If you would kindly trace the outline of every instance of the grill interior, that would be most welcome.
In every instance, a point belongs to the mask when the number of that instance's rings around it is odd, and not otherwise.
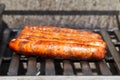
[[[3,22],[1,26],[1,31],[0,48],[0,76],[7,76],[5,75],[12,76],[23,76],[25,75],[30,76],[34,76],[51,75],[76,75],[80,76],[87,75],[120,75],[120,32],[119,28],[118,30],[110,29],[112,30],[104,29],[91,29],[91,31],[93,31],[97,33],[101,34],[101,35],[106,43],[107,43],[106,58],[101,61],[85,61],[77,60],[59,59],[47,59],[40,57],[30,56],[28,57],[19,55],[9,49],[8,45],[9,41],[17,35],[21,29],[12,29],[6,28],[9,26],[6,26]],[[117,19],[118,23],[120,22]]]
[[[105,59],[101,61],[88,61],[74,60],[56,59],[47,59],[39,57],[31,56],[28,57],[19,55],[14,52],[13,52],[9,49],[8,44],[9,40],[10,40],[21,30],[19,29],[5,29],[3,32],[3,36],[1,45],[2,45],[0,49],[1,49],[0,60],[0,75],[7,75],[11,76],[24,75],[38,75],[36,76],[43,75],[119,75],[120,73],[120,67],[119,63],[120,59],[118,58],[120,58],[119,54],[120,50],[120,35],[119,37],[120,32],[119,30],[109,31],[103,30],[105,29],[97,30],[94,29],[94,31],[101,34],[103,38],[106,42],[108,47],[107,46],[107,51]]]

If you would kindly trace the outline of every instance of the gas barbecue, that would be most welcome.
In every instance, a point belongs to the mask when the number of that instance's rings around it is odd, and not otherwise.
[[[111,12],[112,14],[110,15],[116,15],[116,19],[118,23],[118,27],[119,26],[117,30],[111,29],[88,29],[90,30],[98,33],[101,34],[104,40],[107,44],[107,50],[105,59],[104,59],[101,61],[85,61],[77,60],[59,59],[47,59],[39,57],[32,56],[28,57],[19,55],[9,49],[8,44],[9,41],[13,38],[19,33],[21,29],[17,29],[15,28],[11,29],[6,25],[3,23],[1,15],[6,15],[15,14],[14,12],[10,11],[4,11],[5,6],[2,3],[0,6],[0,22],[1,20],[0,27],[0,37],[1,35],[0,43],[1,47],[0,45],[0,73],[1,79],[3,76],[3,80],[6,76],[14,76],[13,79],[16,79],[16,77],[22,79],[23,78],[30,79],[30,78],[28,77],[33,76],[33,79],[39,79],[39,77],[45,79],[49,78],[50,80],[54,78],[63,79],[59,77],[62,76],[64,80],[65,79],[73,79],[80,78],[80,76],[83,80],[87,78],[83,77],[86,76],[90,79],[92,80],[93,78],[92,76],[96,76],[94,78],[98,78],[97,76],[119,76],[120,74],[120,29],[120,25],[118,17],[119,12],[115,11],[101,12],[101,14],[105,14]],[[49,15],[50,12],[50,14],[51,15],[56,14],[58,13],[59,15],[64,14],[64,10],[63,12],[59,11],[58,12],[54,11],[51,12],[49,11],[47,12],[39,12],[40,15]],[[79,11],[74,11],[74,13],[70,12],[67,12],[65,13],[69,15],[74,14],[74,15],[79,14]],[[23,12],[20,12],[21,14],[25,14],[24,10]],[[35,12],[31,12],[35,15],[37,13]],[[113,77],[109,77],[108,79],[113,79]],[[84,12],[82,13],[86,15],[86,12]],[[15,13],[18,14],[19,14],[19,11]],[[55,77],[50,77],[50,75],[53,76]],[[100,14],[99,11],[98,14]],[[22,78],[21,77],[19,76],[22,76]],[[100,78],[103,79],[105,78]],[[120,78],[115,78],[118,79]],[[72,75],[72,78],[71,77]]]

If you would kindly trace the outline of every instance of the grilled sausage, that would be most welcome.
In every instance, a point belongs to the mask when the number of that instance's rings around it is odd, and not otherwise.
[[[21,54],[28,55],[35,55],[39,56],[55,58],[58,57],[65,59],[73,59],[90,60],[100,60],[104,58],[105,56],[106,49],[106,45],[99,34],[87,31],[83,31],[66,28],[62,28],[46,26],[26,26],[17,37],[11,40],[9,44],[9,47],[16,52]]]

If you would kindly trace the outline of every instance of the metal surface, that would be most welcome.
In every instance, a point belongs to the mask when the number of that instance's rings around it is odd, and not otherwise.
[[[16,76],[12,77],[8,76],[10,77],[6,76],[8,77],[5,76],[4,78],[4,76],[0,78],[2,80],[32,80],[30,79],[35,80],[120,80],[120,77],[118,76],[86,76],[88,77],[84,76],[56,76],[58,77],[54,76]]]
[[[19,64],[19,55],[13,54],[11,62],[9,68],[7,75],[10,76],[17,76],[18,72]]]
[[[70,61],[66,60],[64,60],[63,63],[63,70],[64,68],[63,72],[64,70],[63,74],[66,75],[74,75],[72,66]]]
[[[34,57],[30,57],[28,60],[28,65],[26,74],[27,76],[31,75],[35,75],[37,72],[37,65],[36,58]]]
[[[45,70],[46,73],[44,74],[49,75],[55,75],[55,69],[54,64],[54,60],[50,59],[46,59],[46,70],[45,68],[46,72]]]
[[[92,75],[92,71],[91,71],[89,63],[85,61],[82,61],[80,62],[81,64],[83,75]]]
[[[117,30],[113,28],[112,30],[100,29],[89,29],[95,32],[100,33],[107,45],[106,54],[106,58],[100,61],[86,61],[76,60],[72,60],[66,59],[68,60],[62,59],[48,59],[39,57],[31,56],[24,57],[10,50],[8,45],[10,40],[16,36],[20,31],[22,29],[13,29],[5,28],[0,31],[1,39],[0,45],[1,43],[0,50],[1,50],[0,57],[0,78],[5,79],[21,79],[19,80],[26,79],[37,79],[48,80],[61,79],[65,79],[69,80],[70,79],[89,80],[100,80],[98,79],[107,80],[112,80],[114,79],[119,80],[120,78],[120,77],[111,77],[111,75],[120,75],[120,34],[120,30]],[[111,15],[116,15],[118,26],[119,24],[119,20],[118,16],[119,12],[120,11],[6,11],[2,14],[7,15],[48,15]],[[1,12],[4,8],[4,5],[0,5],[0,9],[2,7],[0,10],[0,13],[3,13]],[[14,77],[7,77],[7,74],[9,76],[16,76]],[[109,75],[109,77],[104,76],[102,75]],[[99,76],[100,74],[100,77],[96,77],[95,75]],[[22,77],[18,77],[19,74]],[[89,64],[94,64],[94,66]],[[2,76],[6,76],[6,77],[2,77]],[[49,76],[51,75],[52,77]],[[57,74],[57,78],[56,76]]]
[[[7,75],[12,76],[22,75],[33,76],[40,76],[45,75],[43,76],[52,75],[50,76],[59,75],[73,76],[77,75],[82,76],[87,75],[91,76],[89,75],[120,75],[119,70],[120,72],[120,65],[119,61],[120,59],[119,52],[120,50],[118,49],[116,49],[116,47],[120,47],[120,44],[118,44],[119,40],[119,31],[113,31],[99,30],[98,33],[100,32],[104,40],[106,41],[107,45],[106,58],[101,61],[89,61],[73,60],[55,59],[47,59],[39,57],[32,56],[28,57],[24,57],[17,54],[12,51],[11,50],[12,54],[13,55],[9,56],[2,55],[1,64],[2,65],[3,65],[10,62],[10,64],[8,68],[8,72],[6,69],[6,73]],[[2,54],[8,54],[10,53],[5,51],[5,50],[10,48],[7,45],[10,39],[11,39],[16,36],[19,31],[21,30],[17,29],[15,29],[9,30],[11,29],[6,29],[4,32],[3,43],[4,43],[2,47],[4,47],[2,52],[4,53]],[[25,63],[26,64],[26,68],[24,68],[21,66]],[[116,40],[116,42],[112,42],[112,40]],[[95,64],[93,69],[93,67],[94,66],[89,64]],[[4,75],[6,74],[3,74],[2,73],[2,71],[1,74],[1,75]],[[39,63],[39,67],[38,65],[37,63]],[[7,35],[7,36],[4,35],[8,34]],[[1,67],[0,69],[2,69]],[[22,70],[22,74],[21,72]],[[14,33],[14,36],[13,35]],[[78,64],[75,64],[76,63]]]
[[[91,11],[81,10],[82,11],[74,10],[67,11],[63,10],[56,10],[58,11],[54,10],[49,11],[51,10],[43,10],[45,11],[41,10],[6,10],[6,12],[5,10],[3,14],[6,15],[118,15],[119,13],[119,11],[113,10],[100,10],[102,11],[94,10]]]
[[[106,61],[100,61],[95,64],[97,64],[100,71],[102,75],[112,75],[112,74],[109,68],[105,62]]]
[[[2,14],[5,8],[5,5],[4,4],[0,4],[0,14]]]
[[[114,59],[118,69],[120,70],[120,55],[118,51],[116,49],[110,38],[109,34],[104,30],[102,28],[101,33],[103,37],[103,38],[105,41],[110,52]]]
[[[3,21],[2,18],[3,11],[4,13],[5,5],[4,4],[0,4],[0,35],[1,37],[1,33],[4,29],[4,27],[2,27],[3,22],[2,24]]]
[[[10,35],[10,31],[11,30],[7,29],[5,30],[4,30],[1,43],[2,46],[0,46],[1,53],[0,54],[0,65],[1,65],[3,57],[3,56],[5,53],[6,47],[7,49],[7,44],[9,40]]]

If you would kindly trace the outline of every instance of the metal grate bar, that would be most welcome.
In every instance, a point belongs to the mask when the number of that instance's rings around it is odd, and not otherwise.
[[[112,74],[109,69],[109,68],[105,62],[106,61],[101,61],[97,63],[99,67],[100,71],[102,75],[112,75]]]
[[[27,70],[26,75],[36,75],[37,71],[37,67],[36,64],[37,66],[36,59],[35,57],[29,57],[28,64],[28,66]]]
[[[119,47],[120,46],[120,42],[115,42],[114,45]]]
[[[71,11],[65,10],[44,10],[46,11],[42,10],[5,10],[3,14],[6,15],[114,15],[112,16],[120,14],[119,13],[119,11],[115,10],[107,10],[109,11],[103,10],[100,11],[96,10],[89,11],[83,10],[79,10],[81,11],[77,10],[69,10]]]
[[[63,67],[64,71],[63,69],[63,75],[74,75],[73,69],[70,61],[66,60],[64,60],[63,63]]]
[[[115,30],[115,33],[118,40],[120,41],[120,30]]]
[[[19,62],[19,54],[18,56],[15,52],[15,54],[13,54],[11,62],[9,68],[7,75],[12,76],[16,76],[18,74]]]
[[[63,75],[63,67],[62,69],[63,65],[62,66],[61,61],[59,61],[56,59],[54,60],[55,68],[55,74],[58,75]]]
[[[85,61],[80,61],[81,66],[83,74],[84,75],[92,75],[92,71],[91,71],[89,63]]]
[[[10,31],[11,30],[7,29],[3,32],[3,36],[2,41],[0,48],[1,49],[0,58],[0,65],[1,65],[3,57],[3,54],[5,54],[5,51],[7,47],[7,43],[10,36]]]
[[[40,75],[45,75],[45,59],[41,59],[40,62],[41,60],[40,65],[40,69],[38,73],[40,73]]]
[[[102,29],[101,32],[101,36],[102,34],[103,38],[105,41],[110,52],[114,59],[117,66],[120,72],[120,55],[117,51],[114,45],[111,40],[109,35],[106,31]]]
[[[0,14],[2,14],[5,8],[5,5],[4,4],[0,4]]]
[[[112,73],[112,75],[118,75],[119,73],[117,69],[115,64],[113,63],[109,63],[110,69],[110,70]]]
[[[117,15],[116,13],[116,21],[118,25],[119,31],[120,29],[120,24],[119,15],[120,11]]]
[[[45,71],[46,69],[45,74],[48,75],[55,75],[55,71],[54,62],[52,59],[47,59],[46,62],[46,67]]]

